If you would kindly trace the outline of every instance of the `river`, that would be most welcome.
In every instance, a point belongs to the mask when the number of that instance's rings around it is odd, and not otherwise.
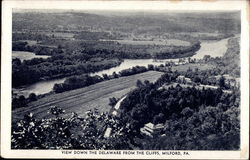
[[[202,59],[204,56],[205,55],[210,55],[212,57],[219,57],[223,56],[227,49],[227,42],[229,38],[225,38],[227,39],[223,39],[219,41],[201,41],[201,48],[197,51],[195,55],[190,58]]]
[[[227,39],[223,39],[218,41],[202,41],[201,44],[201,48],[197,51],[195,55],[190,58],[202,59],[204,55],[209,55],[212,57],[223,56],[227,49],[227,45],[228,37]],[[124,69],[127,69],[138,65],[139,66],[147,66],[150,64],[156,65],[165,64],[166,61],[178,61],[178,59],[168,59],[155,61],[152,59],[138,59],[134,60],[130,59],[125,59],[119,66],[109,69],[94,73],[90,74],[93,75],[98,75],[107,74],[109,75],[115,72],[117,73]],[[13,89],[13,93],[21,94],[27,97],[30,93],[40,94],[44,94],[49,92],[53,90],[53,87],[55,83],[62,83],[67,78],[63,78],[59,79],[42,81],[26,86],[19,88]]]
[[[53,90],[53,88],[54,84],[58,83],[62,83],[64,82],[66,78],[59,78],[61,79],[56,79],[50,80],[40,81],[33,84],[17,88],[15,88],[13,89],[13,93],[15,93],[19,95],[25,95],[23,96],[28,97],[30,93],[35,93],[36,95],[40,94],[44,94],[49,92]]]
[[[93,73],[94,74],[89,74],[93,76],[93,75],[97,75],[102,76],[102,74],[105,74],[110,75],[114,72],[118,73],[119,72],[122,70],[130,68],[137,66],[143,66],[147,67],[150,64],[156,65],[165,64],[165,62],[170,61],[177,61],[180,59],[170,59],[158,60],[156,61],[152,59],[124,59],[124,61],[118,66],[105,70]]]

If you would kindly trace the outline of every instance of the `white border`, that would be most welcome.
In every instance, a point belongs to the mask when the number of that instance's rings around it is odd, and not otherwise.
[[[118,1],[41,1],[3,1],[2,10],[2,30],[1,43],[2,41],[1,50],[1,156],[7,158],[39,158],[43,157],[50,158],[99,158],[132,159],[138,158],[143,159],[149,159],[153,158],[162,159],[238,159],[247,159],[249,151],[249,92],[249,14],[248,1],[236,0],[234,1]],[[12,8],[25,9],[59,9],[94,10],[147,10],[145,11],[154,10],[183,10],[187,11],[198,10],[241,10],[241,19],[242,23],[241,28],[241,151],[189,151],[190,156],[166,156],[124,155],[76,155],[72,154],[68,155],[62,154],[60,150],[10,150],[11,110],[11,39],[12,31],[11,33],[12,19]]]

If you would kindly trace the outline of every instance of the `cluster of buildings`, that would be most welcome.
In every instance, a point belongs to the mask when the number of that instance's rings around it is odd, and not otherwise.
[[[160,88],[159,86],[158,90],[164,89],[168,89],[170,87],[177,87],[175,86],[179,85],[184,88],[190,87],[194,87],[193,86],[197,89],[202,90],[203,88],[206,89],[217,89],[220,87],[215,85],[210,85],[198,84],[194,83],[191,79],[181,75],[177,77],[176,82],[169,84],[163,84]],[[240,79],[241,78],[236,78],[230,77],[229,79],[226,75],[225,77],[225,83],[235,87],[239,87]],[[224,90],[226,89],[222,90],[224,93],[228,93],[230,94],[233,92],[230,90]],[[217,77],[218,79],[222,76],[214,76]]]
[[[188,84],[192,85],[193,83],[191,79],[181,75],[176,78],[177,82],[185,84]]]
[[[228,74],[223,74],[225,75],[220,76],[222,75],[214,76],[214,77],[217,81],[223,76],[225,80],[225,84],[230,86],[233,87],[239,88],[240,86],[240,78],[235,78],[231,76]]]

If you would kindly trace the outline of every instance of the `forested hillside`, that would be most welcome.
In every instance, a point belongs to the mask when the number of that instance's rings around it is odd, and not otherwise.
[[[239,12],[229,13],[205,13],[189,13],[189,14],[178,12],[174,13],[160,12],[145,13],[141,12],[135,13],[131,12],[130,14],[121,12],[114,15],[103,12],[96,13],[66,12],[58,12],[54,11],[50,13],[36,13],[32,12],[16,13],[13,14],[13,30],[19,30],[25,28],[28,30],[59,30],[63,29],[76,30],[90,28],[97,28],[105,30],[113,29],[117,31],[129,32],[133,31],[135,33],[150,33],[173,32],[212,32],[217,31],[223,33],[239,33],[240,29],[240,23],[238,19],[239,15],[240,16]]]
[[[154,84],[146,83],[130,93],[121,105],[121,117],[123,121],[130,124],[131,133],[131,137],[140,134],[140,129],[147,123],[151,122],[155,124],[164,123],[164,129],[162,133],[164,137],[151,138],[147,137],[134,138],[134,144],[144,149],[162,149],[170,150],[177,149],[181,150],[186,149],[201,149],[205,150],[214,149],[220,150],[235,149],[239,149],[239,137],[240,133],[239,118],[239,111],[240,95],[239,91],[234,90],[232,94],[222,92],[221,88],[217,89],[202,89],[200,90],[191,86],[186,88],[179,85],[165,89],[158,89],[161,84],[169,84],[174,81],[178,75],[178,73],[167,73]]]

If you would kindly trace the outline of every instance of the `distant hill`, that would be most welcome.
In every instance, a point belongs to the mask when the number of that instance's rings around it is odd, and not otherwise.
[[[126,32],[131,33],[148,33],[155,32],[159,33],[166,32],[203,32],[216,33],[214,32],[223,33],[240,33],[240,12],[168,12],[160,13],[162,12],[112,12],[98,11],[89,13],[72,11],[70,12],[33,12],[29,12],[17,12],[13,13],[13,30],[18,31],[23,29],[34,30],[83,30],[85,26],[85,28],[89,28],[93,30],[97,29],[104,30],[109,30]]]

